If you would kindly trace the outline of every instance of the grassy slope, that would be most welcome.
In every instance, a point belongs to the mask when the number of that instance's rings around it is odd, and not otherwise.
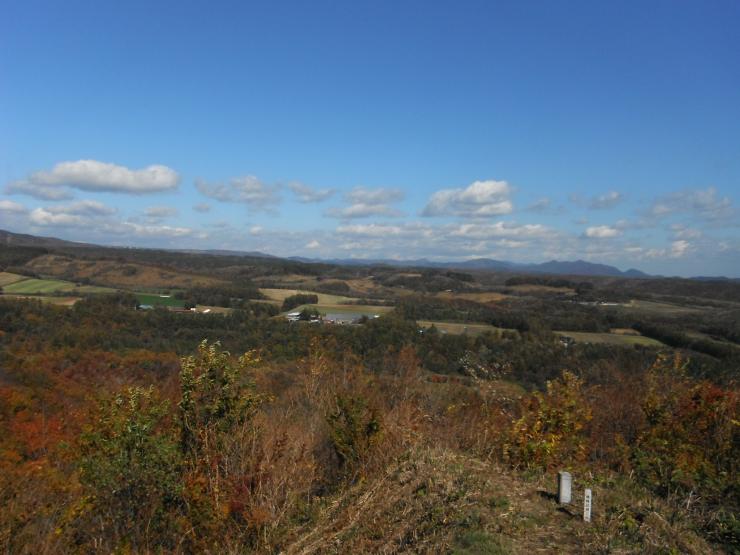
[[[659,504],[646,509],[644,519],[626,533],[622,525],[622,516],[613,511],[623,503],[638,505],[634,490],[624,484],[606,487],[594,486],[593,524],[586,524],[581,520],[583,483],[575,476],[573,504],[561,508],[555,501],[556,481],[554,472],[526,479],[523,475],[472,457],[441,448],[412,450],[380,474],[342,491],[306,524],[296,529],[289,535],[281,552],[292,555],[356,553],[452,553],[456,554],[555,553],[714,553],[712,549],[691,531],[665,521]]]
[[[420,327],[428,328],[433,325],[439,330],[451,334],[462,334],[479,335],[486,332],[498,333],[499,332],[508,330],[490,325],[486,324],[434,321],[419,320],[417,323]]]
[[[615,345],[639,345],[660,347],[664,344],[657,340],[639,335],[629,335],[621,333],[599,333],[566,331],[555,331],[554,333],[573,338],[576,342],[591,343],[605,343]]]
[[[29,278],[4,286],[3,289],[4,293],[23,295],[47,295],[57,293],[73,292],[82,294],[91,293],[107,293],[115,291],[110,288],[91,286],[78,286],[74,283],[62,280]]]
[[[340,295],[336,295],[303,290],[289,289],[260,288],[259,291],[265,295],[271,301],[282,304],[285,299],[293,295],[300,294],[314,294],[318,296],[318,305],[336,305],[355,301],[356,299]]]
[[[20,275],[7,272],[0,272],[0,287],[4,287],[10,284],[24,280],[29,278],[25,276]]]
[[[93,260],[75,259],[60,255],[44,255],[33,260],[26,265],[37,273],[44,275],[70,279],[89,279],[95,283],[112,287],[134,290],[152,288],[177,289],[200,285],[213,285],[224,284],[223,280],[176,270],[131,262],[120,262],[112,260]]]

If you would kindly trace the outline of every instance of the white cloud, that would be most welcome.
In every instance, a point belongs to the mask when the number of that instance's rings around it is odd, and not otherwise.
[[[132,234],[141,237],[163,237],[170,238],[187,237],[193,235],[194,231],[189,228],[177,226],[159,225],[145,225],[129,222],[123,222],[117,226],[111,227],[107,229],[104,226],[103,230],[114,232],[114,229],[123,234]],[[206,237],[202,233],[201,238]]]
[[[702,237],[703,235],[702,231],[697,229],[691,228],[681,224],[674,224],[670,226],[672,231],[673,231],[675,239],[697,239]]]
[[[90,200],[83,200],[64,205],[57,205],[43,209],[50,213],[55,214],[65,214],[85,216],[103,216],[115,214],[116,210],[98,201]]]
[[[547,197],[542,197],[528,206],[527,210],[535,212],[544,212],[549,210],[552,206],[552,200]]]
[[[84,227],[88,222],[83,216],[61,212],[53,212],[45,208],[40,207],[31,211],[29,218],[32,224],[40,226],[73,227]]]
[[[315,189],[309,186],[299,182],[291,182],[288,186],[301,203],[314,203],[324,201],[333,195],[335,191],[332,189]]]
[[[509,184],[505,181],[485,180],[487,181],[476,181],[466,188],[441,190],[434,193],[422,212],[423,216],[487,217],[508,214],[513,211],[513,205],[509,198],[512,190]]]
[[[731,200],[727,197],[719,198],[714,187],[704,189],[688,190],[674,193],[670,195],[656,199],[653,204],[650,211],[653,217],[661,217],[676,213],[692,213],[701,218],[708,220],[716,220],[728,218],[734,215],[734,210]]]
[[[305,248],[310,249],[316,249],[321,247],[321,246],[320,242],[316,240],[311,241],[305,245]]]
[[[159,220],[176,216],[178,215],[178,211],[175,207],[167,206],[153,206],[145,208],[145,216],[150,219],[155,220]]]
[[[611,238],[619,236],[622,232],[618,229],[605,225],[597,226],[588,227],[585,232],[586,237],[593,238]]]
[[[7,193],[20,193],[47,200],[62,200],[72,198],[69,188],[95,192],[111,192],[135,194],[143,194],[170,190],[176,188],[180,179],[175,171],[163,165],[152,165],[139,170],[133,170],[124,166],[92,160],[81,160],[57,163],[50,171],[40,171],[33,173],[25,179],[13,182],[6,186]]]
[[[205,213],[210,212],[211,208],[210,204],[204,202],[202,203],[198,203],[193,206],[193,210],[194,210],[201,213]]]
[[[496,238],[505,237],[509,238],[536,237],[554,236],[554,232],[545,226],[540,224],[525,224],[521,225],[505,222],[497,222],[494,224],[480,224],[468,223],[462,224],[451,229],[449,233],[452,236],[474,238]]]
[[[226,183],[209,183],[200,179],[196,180],[195,187],[204,195],[222,202],[228,202],[243,203],[252,208],[266,208],[273,207],[281,202],[278,185],[267,185],[256,177],[252,175],[233,178]]]
[[[256,225],[257,226],[252,226],[249,231],[250,235],[257,236],[261,235],[264,230],[264,228],[260,226]]]
[[[690,252],[691,248],[691,244],[685,240],[678,240],[671,243],[670,254],[671,258],[679,258]]]
[[[325,212],[327,216],[343,219],[352,219],[373,216],[397,217],[403,214],[391,206],[391,203],[398,202],[404,198],[403,192],[397,189],[381,188],[371,189],[362,187],[358,187],[344,195],[344,199],[348,206],[331,208]]]
[[[19,214],[27,212],[27,208],[21,204],[8,200],[2,199],[4,200],[0,200],[0,211],[8,213],[12,213]]]
[[[609,191],[608,193],[591,198],[588,206],[591,209],[597,210],[604,209],[608,209],[613,207],[620,203],[623,199],[623,195],[616,191]]]
[[[337,228],[337,232],[341,234],[362,236],[371,237],[381,237],[393,235],[400,235],[404,233],[404,227],[400,226],[380,224],[362,224],[341,226]]]

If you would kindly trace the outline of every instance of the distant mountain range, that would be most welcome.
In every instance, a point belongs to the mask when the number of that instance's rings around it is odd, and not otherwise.
[[[387,259],[321,259],[301,257],[288,257],[283,259],[306,263],[318,263],[351,266],[381,265],[397,267],[438,268],[469,270],[478,270],[565,275],[598,276],[632,278],[662,277],[651,275],[634,268],[622,271],[613,266],[580,260],[572,261],[560,261],[554,260],[537,264],[528,264],[484,258],[479,258],[462,261],[431,261],[425,258],[401,260]],[[68,241],[56,238],[14,233],[0,229],[0,245],[55,248],[92,247],[97,245]],[[181,249],[173,252],[210,254],[216,256],[241,256],[253,258],[267,258],[276,259],[280,257],[256,251],[239,251],[220,249],[201,250],[191,249]],[[719,280],[740,281],[740,278],[729,278],[722,276],[699,276],[688,279],[708,281]]]
[[[602,276],[642,278],[651,277],[650,275],[636,269],[622,271],[613,266],[588,262],[583,260],[571,261],[558,261],[554,260],[538,264],[525,264],[485,258],[480,258],[463,261],[447,261],[441,262],[424,259],[394,260],[384,259],[334,259],[322,260],[299,257],[293,257],[289,259],[304,262],[318,262],[341,265],[386,265],[400,267],[418,267],[497,271],[567,275]]]

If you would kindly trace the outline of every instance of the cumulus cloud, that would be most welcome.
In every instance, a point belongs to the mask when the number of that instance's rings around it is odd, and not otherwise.
[[[662,217],[677,213],[691,213],[705,220],[718,220],[728,218],[734,215],[734,210],[731,200],[727,197],[719,197],[714,186],[706,189],[687,190],[678,192],[656,199],[650,210],[651,215],[655,217]]]
[[[395,235],[397,236],[409,231],[406,226],[391,225],[383,224],[374,224],[369,224],[347,225],[338,227],[336,231],[340,234],[371,237],[381,237]]]
[[[670,256],[674,258],[678,258],[683,256],[687,254],[691,249],[691,245],[688,241],[684,240],[678,240],[671,243]]]
[[[494,224],[483,224],[467,223],[454,227],[449,232],[451,236],[474,238],[499,238],[503,237],[512,238],[553,236],[554,232],[544,225],[538,224],[517,224],[505,222],[497,222]]]
[[[327,210],[326,215],[337,218],[344,219],[348,219],[363,218],[373,216],[397,217],[403,214],[390,204],[400,201],[404,198],[403,192],[397,189],[383,188],[377,188],[373,189],[361,187],[357,187],[344,195],[345,207],[337,207]]]
[[[124,166],[92,160],[80,160],[57,163],[51,170],[38,171],[21,180],[12,182],[6,186],[6,192],[25,194],[45,200],[62,200],[72,198],[69,188],[93,192],[110,192],[134,194],[142,194],[172,190],[179,184],[179,175],[169,167],[161,165],[151,165],[143,169],[133,170]]]
[[[617,228],[605,225],[596,226],[588,227],[585,232],[585,236],[591,238],[611,238],[619,236],[622,232]]]
[[[591,198],[588,204],[588,208],[595,210],[608,209],[613,207],[620,203],[623,199],[623,195],[616,191],[609,191],[608,193]]]
[[[79,215],[61,212],[53,212],[46,208],[40,207],[31,211],[29,218],[32,224],[40,226],[73,227],[80,227],[85,226],[88,222],[84,217]]]
[[[147,219],[154,220],[160,220],[177,216],[179,212],[175,207],[167,206],[150,206],[145,209],[145,215]]]
[[[8,213],[21,214],[27,212],[27,208],[21,204],[8,200],[4,199],[0,201],[0,211]]]
[[[205,196],[224,202],[244,203],[251,208],[271,208],[278,204],[281,200],[279,193],[279,186],[266,184],[255,176],[234,177],[226,183],[210,183],[200,179],[196,180],[195,185],[198,191]]]
[[[293,182],[287,185],[301,203],[315,203],[323,201],[327,199],[333,195],[335,191],[332,189],[315,189],[309,186],[299,182]]]
[[[702,237],[703,233],[702,231],[697,229],[688,227],[682,224],[674,224],[669,228],[673,231],[675,239],[697,239]]]
[[[210,212],[211,208],[210,204],[204,202],[202,203],[198,203],[193,206],[193,210],[194,210],[201,213],[205,213]]]
[[[320,242],[316,240],[311,241],[305,245],[305,248],[310,249],[316,249],[321,247],[321,246]]]
[[[502,215],[511,213],[514,209],[510,197],[513,188],[505,181],[486,180],[474,182],[466,188],[452,189],[446,189],[435,192],[431,197],[422,212],[422,216],[452,216],[476,218]]]
[[[115,214],[117,210],[98,201],[90,200],[83,200],[64,205],[57,205],[43,209],[54,214],[67,214],[85,216],[103,216]]]
[[[528,205],[527,210],[534,212],[545,212],[552,208],[552,200],[547,197],[543,197]]]
[[[64,205],[57,205],[49,207],[38,207],[31,211],[29,219],[34,225],[43,226],[72,227],[86,227],[98,221],[103,218],[107,218],[116,213],[116,210],[100,202],[91,200],[83,200]]]

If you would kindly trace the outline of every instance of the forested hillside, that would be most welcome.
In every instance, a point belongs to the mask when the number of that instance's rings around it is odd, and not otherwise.
[[[689,552],[731,551],[738,546],[737,393],[733,382],[691,378],[691,362],[676,352],[595,344],[560,345],[556,339],[532,331],[458,335],[420,330],[404,311],[355,326],[296,325],[249,309],[214,315],[135,310],[136,300],[128,295],[103,295],[80,301],[70,308],[22,300],[0,300],[0,400],[2,503],[0,537],[5,552],[48,553],[71,551],[324,553],[349,551],[502,553],[552,548],[570,551]],[[575,474],[578,491],[590,486],[595,492],[594,523],[580,523],[577,505],[563,514],[552,499],[555,471],[565,467]]]

